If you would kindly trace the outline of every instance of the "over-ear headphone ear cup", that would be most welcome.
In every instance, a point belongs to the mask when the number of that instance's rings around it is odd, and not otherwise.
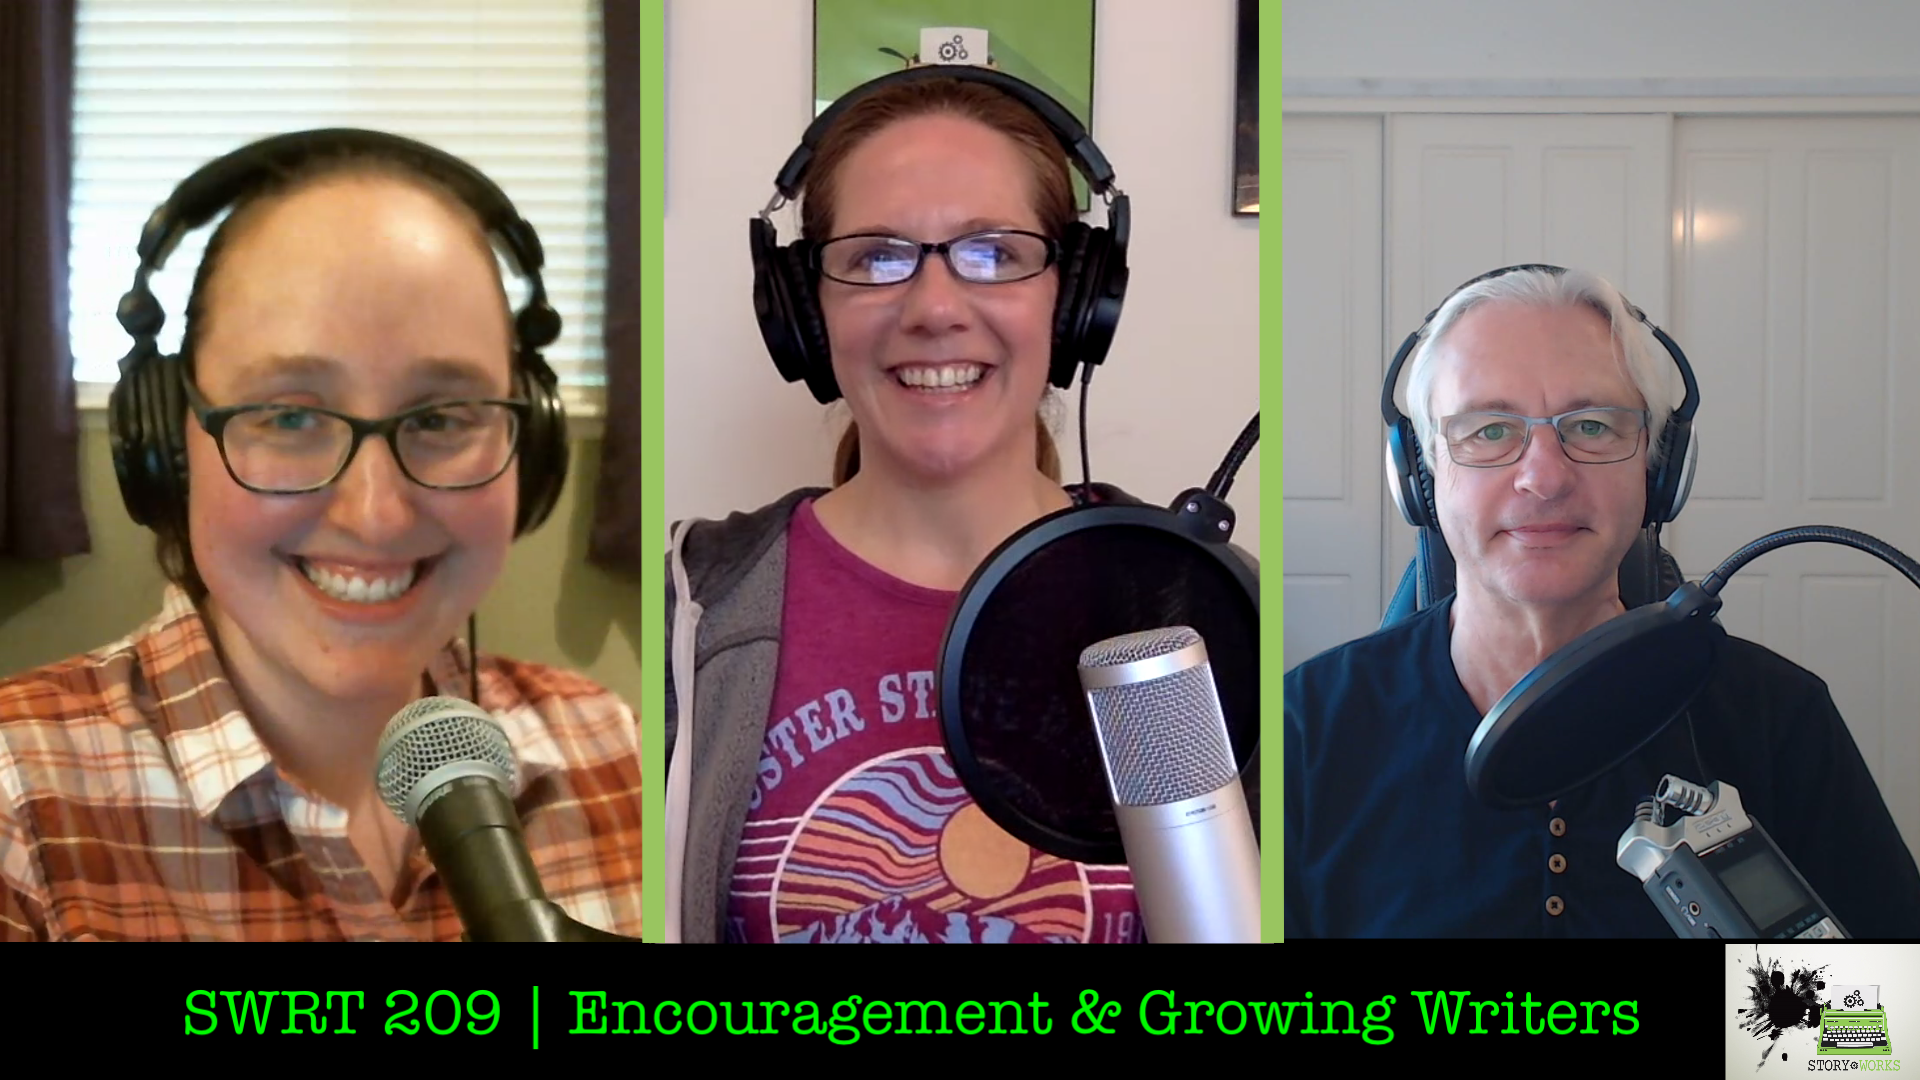
[[[756,318],[769,353],[780,375],[788,382],[801,381],[805,376],[804,352],[794,325],[793,305],[782,253],[776,241],[771,223],[761,218],[750,219],[750,247],[754,272],[753,295]]]
[[[1388,455],[1392,475],[1389,479],[1393,486],[1392,495],[1405,520],[1416,528],[1438,527],[1431,475],[1425,467],[1416,430],[1411,419],[1402,417],[1388,433]]]
[[[165,322],[164,312],[146,285],[144,273],[119,300],[116,313],[119,322],[135,341],[122,365],[122,375],[110,392],[108,412],[110,441],[116,475],[127,513],[140,526],[152,526],[161,510],[164,478],[156,474],[154,440],[159,437],[148,417],[151,409],[144,376],[161,362],[153,340]]]
[[[1116,332],[1129,273],[1123,253],[1112,241],[1112,234],[1106,230],[1094,230],[1082,268],[1085,276],[1082,323],[1082,362],[1104,363]]]
[[[154,485],[147,472],[148,453],[143,412],[137,387],[141,364],[151,361],[134,360],[130,372],[117,381],[110,392],[108,411],[110,442],[115,470],[124,505],[133,522],[144,527],[150,525],[150,494]]]
[[[138,458],[134,473],[141,490],[138,494],[142,523],[154,529],[166,524],[184,525],[186,520],[187,466],[184,426],[185,401],[179,387],[178,356],[158,356],[141,363],[130,378],[134,392],[133,404],[141,413],[142,438],[135,448]]]
[[[778,372],[788,382],[804,381],[820,404],[829,404],[842,396],[831,369],[831,358],[811,265],[813,245],[803,240],[784,247],[778,245],[772,223],[762,218],[750,219],[750,247],[754,269],[754,307],[761,334]]]
[[[559,395],[557,377],[538,353],[524,356],[518,364],[520,395],[529,402],[527,425],[520,435],[518,449],[518,500],[515,532],[516,538],[540,527],[550,515],[564,488],[570,457],[564,406]]]
[[[1440,526],[1437,511],[1433,473],[1425,466],[1423,456],[1415,445],[1415,470],[1417,478],[1421,504],[1424,514],[1423,526],[1437,530]]]
[[[1091,227],[1082,222],[1074,222],[1061,243],[1059,291],[1055,314],[1054,349],[1049,375],[1051,383],[1063,389],[1069,387],[1079,366],[1104,363],[1118,323],[1128,277],[1124,253],[1110,229]]]
[[[819,299],[819,284],[812,264],[816,246],[804,239],[778,249],[784,292],[788,298],[792,332],[797,344],[801,371],[810,390],[820,404],[829,404],[843,396],[832,368],[830,344]]]
[[[1690,492],[1697,452],[1691,430],[1691,420],[1671,416],[1663,429],[1660,441],[1659,466],[1648,473],[1647,506],[1642,528],[1671,522],[1676,519]]]
[[[1674,452],[1681,462],[1681,471],[1675,478],[1667,504],[1667,518],[1669,522],[1676,520],[1690,498],[1691,488],[1697,476],[1698,459],[1700,452],[1700,434],[1692,429],[1691,420],[1682,421],[1685,427],[1681,437],[1684,449],[1677,445]]]
[[[154,368],[154,376],[163,388],[164,413],[160,424],[168,466],[164,471],[167,487],[167,505],[184,526],[187,514],[187,499],[190,485],[186,425],[188,408],[179,373],[184,362],[175,355]]]
[[[1099,243],[1094,229],[1082,222],[1073,222],[1060,242],[1058,287],[1054,317],[1053,342],[1048,379],[1054,386],[1065,389],[1071,386],[1074,374],[1085,357],[1085,317],[1088,312],[1088,288],[1091,278],[1089,262],[1099,254],[1092,249]]]

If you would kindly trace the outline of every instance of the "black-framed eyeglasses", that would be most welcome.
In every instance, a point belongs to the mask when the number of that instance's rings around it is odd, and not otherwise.
[[[1454,463],[1467,467],[1488,468],[1514,464],[1526,452],[1535,425],[1554,427],[1567,458],[1579,464],[1610,464],[1630,459],[1638,453],[1649,419],[1648,410],[1619,407],[1588,407],[1549,417],[1529,417],[1505,412],[1483,411],[1448,416],[1442,420],[1442,433]]]
[[[413,483],[434,490],[460,490],[484,486],[503,474],[512,460],[530,408],[525,400],[481,399],[434,402],[384,418],[369,420],[314,406],[260,403],[213,407],[183,371],[182,381],[189,404],[203,430],[215,440],[230,476],[242,487],[259,494],[305,494],[328,487],[342,475],[367,437],[385,438],[402,473]]]
[[[992,230],[963,235],[941,243],[923,243],[896,236],[876,234],[854,234],[824,241],[815,253],[816,267],[828,279],[855,286],[886,286],[908,281],[920,271],[928,254],[940,254],[956,277],[969,282],[984,284],[1011,283],[1035,277],[1053,265],[1059,254],[1058,242],[1039,234],[1018,230]]]

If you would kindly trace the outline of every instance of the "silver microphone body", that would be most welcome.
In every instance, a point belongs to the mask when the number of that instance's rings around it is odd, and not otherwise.
[[[1203,640],[1189,627],[1171,627],[1107,639],[1083,650],[1079,671],[1094,725],[1123,846],[1148,938],[1152,943],[1259,943],[1261,936],[1259,848]]]

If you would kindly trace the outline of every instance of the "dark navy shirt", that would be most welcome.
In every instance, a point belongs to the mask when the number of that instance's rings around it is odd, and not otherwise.
[[[1615,863],[1618,840],[1666,772],[1704,785],[1718,778],[1735,786],[1749,815],[1758,821],[1855,939],[1920,939],[1920,873],[1823,681],[1760,645],[1730,637],[1709,685],[1682,719],[1619,768],[1550,805],[1503,812],[1478,803],[1465,785],[1463,757],[1481,718],[1455,673],[1449,650],[1451,598],[1395,626],[1319,655],[1285,675],[1285,919],[1286,937],[1674,937],[1639,880]]]

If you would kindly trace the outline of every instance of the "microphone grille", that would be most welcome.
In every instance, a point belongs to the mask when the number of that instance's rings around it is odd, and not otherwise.
[[[490,776],[511,791],[517,766],[509,738],[492,716],[470,702],[450,697],[430,697],[413,703],[394,716],[379,739],[376,781],[383,801],[403,822],[412,827],[427,792],[422,783],[435,775],[442,784],[464,774]]]
[[[1177,802],[1219,790],[1237,777],[1232,749],[1211,669],[1202,649],[1196,662],[1175,669],[1143,672],[1140,677],[1086,690],[1114,799],[1122,806],[1147,806]],[[1082,669],[1119,666],[1160,658],[1201,643],[1197,633],[1186,627],[1177,627],[1126,635],[1097,643],[1082,652]]]
[[[1084,649],[1079,662],[1082,667],[1107,667],[1128,664],[1167,655],[1198,644],[1201,640],[1199,634],[1189,627],[1175,626],[1122,635],[1099,642]]]

